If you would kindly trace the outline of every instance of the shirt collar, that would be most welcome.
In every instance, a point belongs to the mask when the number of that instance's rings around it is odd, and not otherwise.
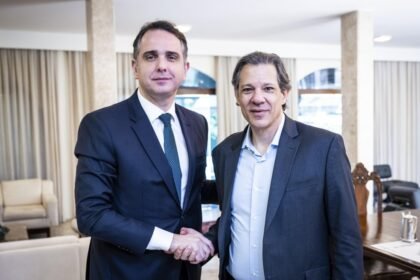
[[[282,113],[282,118],[280,122],[279,126],[276,132],[270,145],[270,146],[277,147],[280,139],[281,133],[283,129],[285,121],[285,115],[286,114]],[[251,130],[250,126],[248,126],[244,140],[241,148],[244,149],[246,149],[244,148],[251,149],[253,152],[255,149],[251,141],[251,135],[250,137]]]
[[[150,122],[152,122],[159,118],[159,116],[165,113],[170,113],[173,119],[176,119],[175,107],[175,103],[173,103],[167,112],[164,111],[154,104],[141,95],[139,89],[137,91],[137,95],[141,105],[145,112]]]

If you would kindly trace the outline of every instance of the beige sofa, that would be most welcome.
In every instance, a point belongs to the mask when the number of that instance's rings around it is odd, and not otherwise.
[[[57,198],[53,191],[53,183],[51,180],[31,179],[4,181],[0,182],[0,223],[6,225],[16,223],[25,224],[28,229],[33,229],[48,228],[52,226],[58,225],[58,215]]]
[[[55,237],[0,243],[0,280],[25,280],[29,279],[34,280],[80,280],[85,279],[86,263],[87,255],[90,239],[89,237],[79,238],[75,236],[61,236]]]

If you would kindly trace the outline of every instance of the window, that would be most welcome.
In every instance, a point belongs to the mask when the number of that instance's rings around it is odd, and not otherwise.
[[[212,149],[216,146],[217,142],[217,102],[215,92],[215,83],[214,79],[199,71],[191,67],[187,73],[187,77],[178,92],[176,98],[176,103],[201,114],[207,119],[209,130],[207,153],[207,162],[206,175],[207,179],[214,179],[214,171],[211,156]]]
[[[299,81],[298,98],[298,120],[304,123],[329,130],[341,134],[342,118],[341,80],[341,71],[334,68],[326,68],[311,73]]]

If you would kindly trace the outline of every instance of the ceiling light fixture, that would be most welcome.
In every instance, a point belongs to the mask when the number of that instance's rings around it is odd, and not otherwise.
[[[192,26],[191,25],[183,24],[179,24],[181,25],[176,25],[176,27],[180,32],[185,33],[189,32],[192,28]]]
[[[374,38],[374,42],[378,43],[382,43],[390,41],[392,38],[392,36],[390,35],[382,35]]]

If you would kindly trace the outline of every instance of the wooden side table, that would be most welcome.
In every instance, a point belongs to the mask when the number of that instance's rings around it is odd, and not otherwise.
[[[51,236],[53,236],[72,235],[79,237],[80,237],[80,235],[78,231],[74,228],[73,224],[75,223],[75,219],[73,219],[65,222],[56,226],[52,226],[50,229]]]
[[[6,227],[9,228],[9,232],[5,235],[5,239],[2,241],[12,241],[25,240],[29,239],[26,225],[20,224],[10,224]]]

